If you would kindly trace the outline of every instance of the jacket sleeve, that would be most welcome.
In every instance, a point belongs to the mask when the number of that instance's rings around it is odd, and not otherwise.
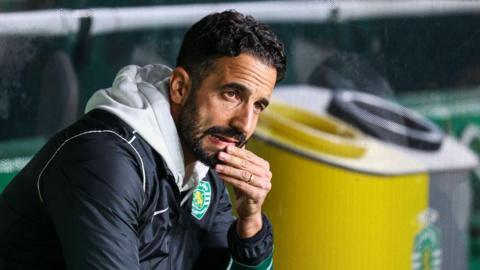
[[[266,216],[263,216],[263,226],[260,232],[251,238],[245,239],[241,239],[236,232],[236,222],[232,214],[232,205],[226,188],[222,183],[222,192],[213,225],[208,234],[203,250],[194,269],[229,269],[233,270],[248,269],[254,269],[259,270],[268,269],[272,269],[273,236],[271,224]]]
[[[52,161],[42,178],[42,189],[45,207],[51,218],[61,246],[68,269],[139,269],[139,262],[137,228],[137,220],[142,204],[144,194],[141,175],[134,157],[125,149],[118,145],[124,142],[115,142],[111,140],[91,140],[84,143],[70,143],[74,145],[65,147]]]
[[[235,270],[245,270],[249,269],[262,270],[273,269],[273,236],[272,227],[267,217],[264,215],[262,216],[263,222],[263,227],[256,235],[250,238],[242,239],[236,234],[236,221],[231,225],[228,234],[229,248],[231,252],[233,260],[230,269]]]

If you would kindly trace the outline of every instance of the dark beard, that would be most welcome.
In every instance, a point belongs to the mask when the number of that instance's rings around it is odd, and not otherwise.
[[[178,125],[177,123],[180,138],[185,145],[190,148],[196,158],[206,165],[213,168],[217,164],[223,163],[217,157],[217,153],[209,154],[201,147],[201,140],[208,135],[221,135],[227,137],[231,137],[237,140],[237,147],[242,147],[246,142],[246,136],[236,128],[215,126],[207,129],[206,131],[202,132],[199,123],[198,109],[195,100],[195,91],[193,91],[191,96],[189,96],[180,115]]]

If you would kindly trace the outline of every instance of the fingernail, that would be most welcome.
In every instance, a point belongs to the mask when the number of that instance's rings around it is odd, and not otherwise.
[[[227,158],[227,153],[223,152],[219,152],[219,159],[224,160]]]
[[[215,166],[215,170],[220,172],[221,171],[223,170],[223,166],[218,164]]]

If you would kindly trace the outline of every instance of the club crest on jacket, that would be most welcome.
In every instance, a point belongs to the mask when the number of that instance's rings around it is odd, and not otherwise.
[[[192,209],[191,213],[196,219],[201,220],[204,216],[207,211],[210,204],[211,198],[211,187],[209,182],[207,181],[199,181],[199,182],[192,195],[193,196],[192,201]]]

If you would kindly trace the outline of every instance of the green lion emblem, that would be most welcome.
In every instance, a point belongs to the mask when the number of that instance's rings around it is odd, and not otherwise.
[[[442,256],[440,238],[440,231],[436,226],[430,225],[424,229],[416,236],[412,261],[412,270],[432,270],[441,268],[441,264]]]
[[[192,195],[192,209],[191,213],[196,219],[201,220],[204,216],[210,204],[211,198],[211,187],[209,182],[207,181],[199,181],[199,182]]]

